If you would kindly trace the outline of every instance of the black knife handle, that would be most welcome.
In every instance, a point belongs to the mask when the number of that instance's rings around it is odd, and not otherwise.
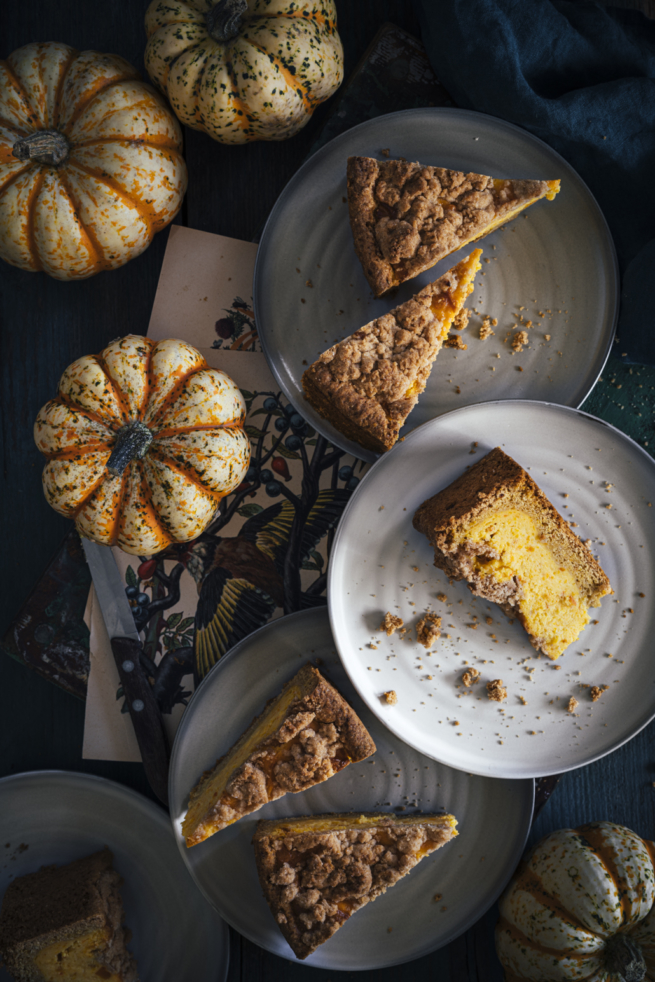
[[[146,775],[153,791],[164,805],[168,807],[168,789],[169,749],[160,711],[153,692],[140,662],[141,645],[138,641],[125,637],[115,637],[110,640],[121,683],[141,754]]]

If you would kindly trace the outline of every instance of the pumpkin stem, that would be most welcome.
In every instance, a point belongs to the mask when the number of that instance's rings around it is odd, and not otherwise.
[[[216,42],[227,42],[237,37],[241,28],[241,19],[248,7],[248,0],[219,0],[209,11],[206,16],[206,26],[209,34]]]
[[[131,460],[143,458],[151,445],[153,438],[151,430],[142,421],[135,421],[122,427],[117,435],[115,444],[106,466],[111,476],[120,477]]]
[[[28,136],[17,140],[13,145],[12,152],[13,156],[22,161],[33,160],[38,163],[58,166],[67,160],[70,150],[70,145],[65,135],[55,129],[34,131]]]
[[[605,967],[610,973],[614,973],[626,982],[641,982],[645,977],[647,969],[640,946],[624,933],[620,933],[610,938],[606,944],[606,952]]]

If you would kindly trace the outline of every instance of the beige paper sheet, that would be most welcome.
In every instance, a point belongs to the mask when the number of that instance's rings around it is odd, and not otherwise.
[[[243,390],[260,393],[280,392],[253,332],[252,281],[257,245],[178,226],[172,226],[170,233],[147,335],[155,340],[173,337],[180,338],[199,348],[210,366],[225,370]],[[89,598],[91,664],[86,709],[83,754],[85,758],[133,761],[141,759],[129,715],[120,711],[123,700],[117,698],[119,679],[99,607]],[[194,615],[198,597],[198,586],[186,570],[180,580],[181,594],[179,602],[164,612],[166,621],[178,613],[188,621]],[[275,476],[300,496],[303,470],[301,459],[278,457],[278,467],[287,466],[287,476]],[[126,577],[129,566],[135,574],[141,561],[114,547],[114,553],[121,573]],[[219,535],[235,539],[249,514],[235,514]],[[276,501],[261,488],[246,498],[246,504],[265,509]],[[184,709],[179,703],[164,718],[166,729],[172,739]],[[304,589],[319,572],[302,570],[301,577]],[[345,455],[338,464],[356,466],[360,476],[362,464]],[[253,427],[262,426],[260,413],[246,419]],[[185,676],[182,684],[189,693],[193,688],[192,676]],[[321,479],[321,487],[330,487],[330,471]],[[315,550],[326,557],[324,537]],[[176,563],[167,559],[164,569],[168,574]],[[278,607],[271,616],[280,617],[283,610]],[[233,337],[224,336],[232,327]],[[142,584],[143,589],[152,590],[151,586]],[[187,628],[187,640],[193,628]]]

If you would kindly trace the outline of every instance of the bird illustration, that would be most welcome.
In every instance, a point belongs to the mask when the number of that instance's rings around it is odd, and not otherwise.
[[[199,596],[195,619],[194,658],[196,680],[202,679],[210,669],[232,646],[269,620],[275,609],[284,603],[283,581],[284,563],[295,513],[294,505],[285,498],[248,519],[235,537],[222,537],[204,533],[190,543],[169,547],[164,556],[183,563],[196,582]],[[303,527],[299,559],[300,563],[306,560],[325,534],[336,525],[350,496],[346,489],[330,488],[320,491]],[[307,598],[307,605],[314,605],[316,598]]]

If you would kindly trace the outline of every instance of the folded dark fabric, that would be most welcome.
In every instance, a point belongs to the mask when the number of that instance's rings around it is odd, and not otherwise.
[[[619,324],[620,350],[635,362],[655,363],[655,332],[651,325],[651,292],[655,273],[655,23],[639,11],[604,7],[596,3],[561,0],[415,0],[424,43],[437,76],[459,106],[497,116],[526,128],[558,151],[582,175],[604,212],[614,238],[624,282]]]

